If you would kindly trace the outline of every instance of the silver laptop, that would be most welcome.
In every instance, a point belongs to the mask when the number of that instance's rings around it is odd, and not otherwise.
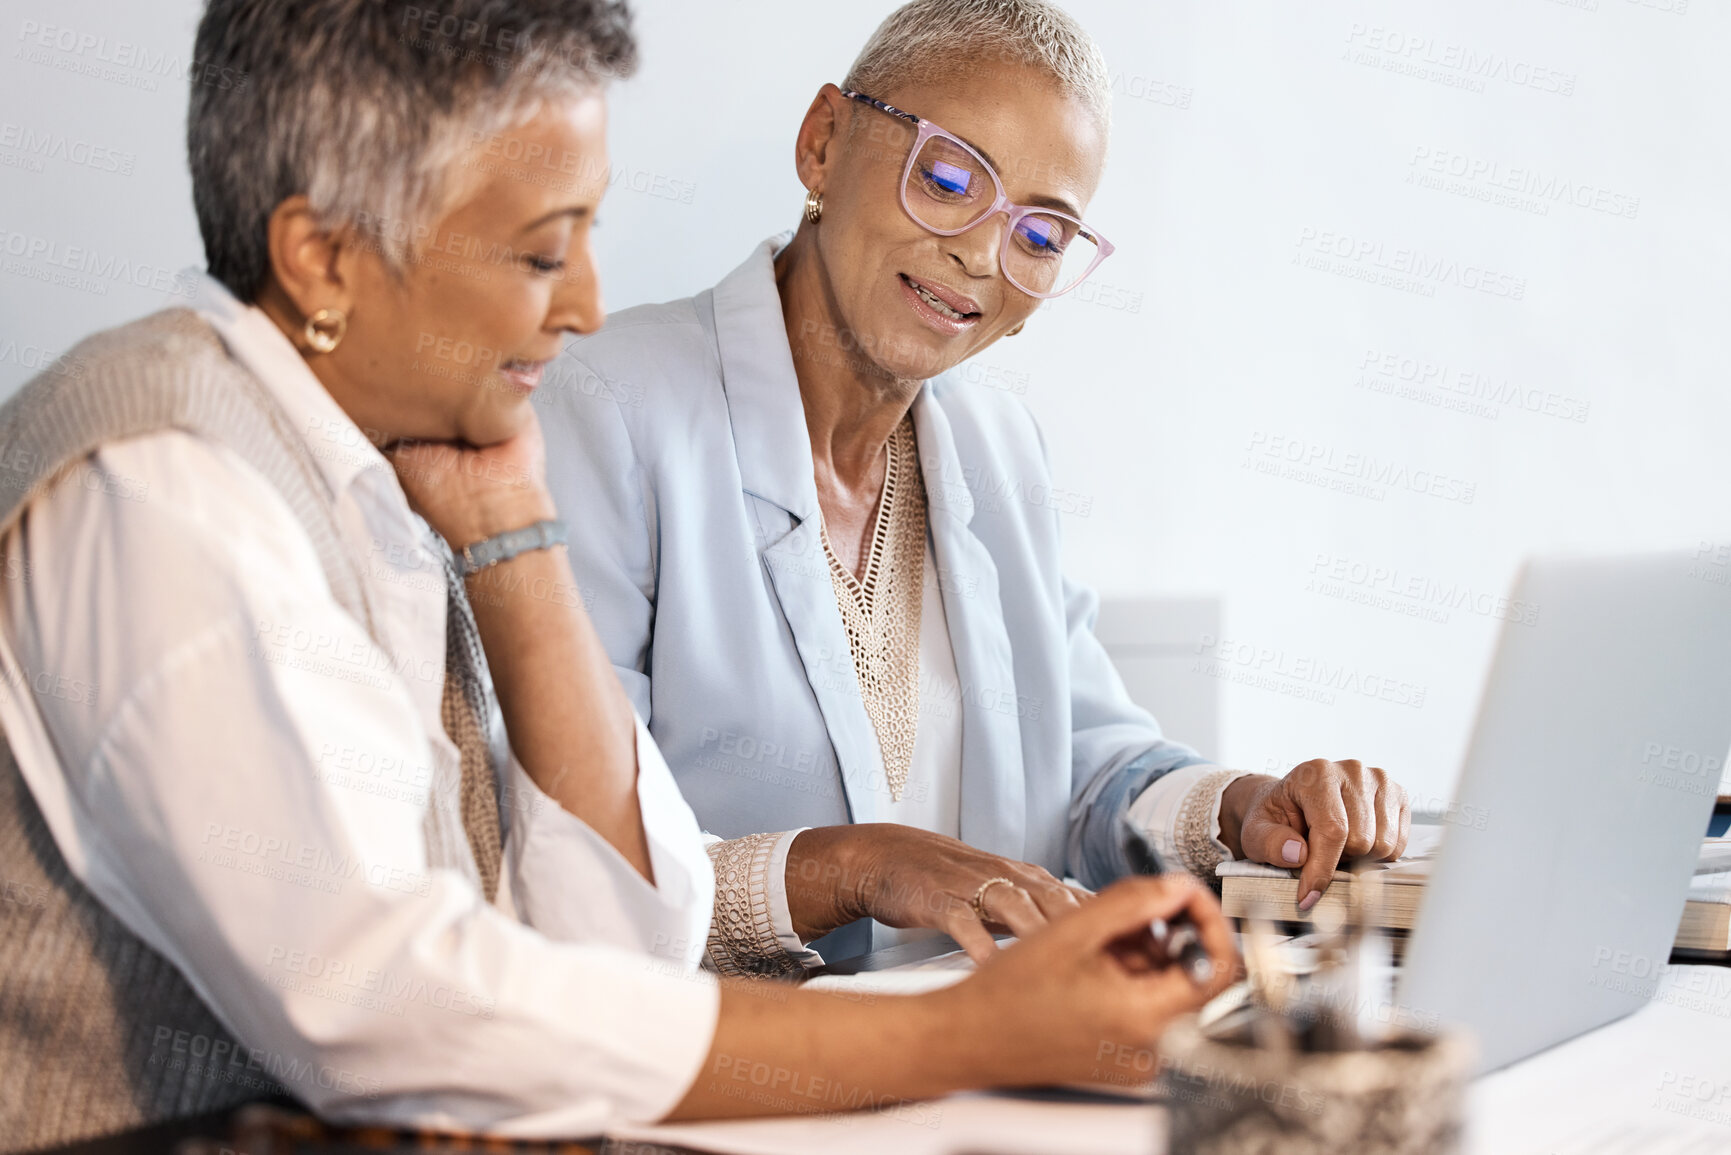
[[[1456,794],[1457,812],[1475,819],[1446,829],[1399,977],[1397,1004],[1413,1019],[1465,1025],[1478,1036],[1481,1070],[1495,1069],[1626,1015],[1649,1001],[1666,964],[1731,743],[1731,588],[1700,579],[1688,553],[1612,558],[1558,558],[1530,561],[1518,579],[1514,598],[1538,609],[1536,623],[1504,625]]]

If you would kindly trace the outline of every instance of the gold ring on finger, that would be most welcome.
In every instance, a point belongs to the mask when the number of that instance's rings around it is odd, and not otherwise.
[[[1001,876],[995,876],[984,881],[976,891],[971,902],[972,908],[982,922],[988,921],[989,917],[982,902],[988,890],[995,885],[1005,885],[1014,888],[1015,884],[1011,879]]]

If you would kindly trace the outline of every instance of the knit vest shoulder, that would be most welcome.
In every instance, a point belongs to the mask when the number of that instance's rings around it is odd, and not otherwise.
[[[170,961],[136,936],[71,874],[6,741],[0,740],[0,1153],[23,1152],[218,1109],[285,1090],[280,1058],[243,1045],[231,1036]],[[0,535],[63,472],[106,443],[174,428],[235,450],[277,490],[314,546],[334,598],[373,633],[360,570],[342,546],[334,516],[334,498],[306,443],[262,383],[232,358],[212,328],[190,309],[171,309],[87,339],[0,407]]]

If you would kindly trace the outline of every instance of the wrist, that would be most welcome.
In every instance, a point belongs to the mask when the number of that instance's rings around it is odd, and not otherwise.
[[[550,495],[544,490],[522,490],[479,498],[471,509],[465,510],[460,517],[452,518],[449,530],[442,526],[437,527],[455,552],[459,554],[466,548],[503,533],[527,527],[540,521],[557,519],[557,511]]]
[[[1250,774],[1239,778],[1230,783],[1221,795],[1219,818],[1220,826],[1220,840],[1237,860],[1245,857],[1242,848],[1241,834],[1244,821],[1257,800],[1265,790],[1281,780],[1268,775]]]
[[[789,913],[795,932],[807,942],[856,919],[864,913],[856,899],[857,877],[854,830],[853,826],[833,826],[808,829],[797,835],[789,848],[785,873],[785,886]]]
[[[1014,1039],[999,1037],[1006,1025],[1022,1023],[1020,1016],[1003,1014],[1001,1006],[994,1007],[988,992],[982,992],[977,974],[947,987],[922,994],[909,1001],[924,1004],[920,1009],[925,1032],[919,1048],[957,1089],[1009,1085],[1028,1073],[1009,1058],[1017,1053]]]

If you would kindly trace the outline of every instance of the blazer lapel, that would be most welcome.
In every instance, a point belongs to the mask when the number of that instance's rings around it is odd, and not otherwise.
[[[961,692],[963,715],[961,787],[961,838],[969,844],[1010,858],[1024,858],[1026,836],[1026,799],[1019,710],[1010,641],[1001,604],[997,567],[986,547],[970,528],[976,507],[964,476],[949,423],[928,382],[917,396],[912,410],[927,494],[933,550]]]
[[[696,299],[701,319],[710,327],[717,345],[720,373],[729,411],[743,491],[781,507],[803,523],[819,514],[807,426],[771,261],[785,238],[777,237],[760,245],[744,263]]]
[[[888,798],[881,753],[874,728],[866,712],[842,618],[836,602],[816,518],[797,524],[790,532],[764,549],[763,560],[836,753],[852,818],[856,823],[885,821],[883,804]]]
[[[821,537],[821,521],[807,427],[773,272],[772,256],[786,240],[780,236],[765,243],[712,290],[697,297],[698,314],[714,335],[743,491],[785,512],[787,519],[758,517],[763,561],[833,745],[854,822],[882,821],[887,792],[876,734],[864,707],[845,629],[835,598]]]

